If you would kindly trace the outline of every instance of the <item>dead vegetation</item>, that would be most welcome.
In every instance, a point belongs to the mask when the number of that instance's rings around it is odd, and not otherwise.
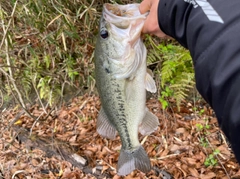
[[[128,3],[137,1],[122,0],[116,1],[103,1],[78,0],[62,1],[49,0],[33,1],[19,0],[15,1],[0,1],[1,38],[0,51],[0,130],[0,178],[10,179],[51,178],[112,178],[116,179],[121,177],[116,175],[116,165],[121,145],[119,137],[112,141],[100,137],[96,132],[96,118],[100,105],[99,99],[95,92],[95,85],[93,69],[93,56],[95,37],[98,30],[98,20],[100,16],[102,4],[108,2]],[[163,110],[159,101],[156,97],[148,100],[148,108],[158,116],[160,123],[158,130],[151,135],[146,137],[140,135],[139,138],[151,159],[153,168],[151,172],[146,174],[136,171],[123,178],[152,178],[183,178],[194,179],[201,178],[205,179],[216,178],[240,178],[240,168],[225,137],[219,128],[213,111],[204,103],[200,100],[194,103],[192,99],[181,103],[180,112],[175,105],[175,101],[169,98],[171,105],[167,110]]]
[[[121,178],[116,173],[116,168],[119,152],[121,145],[119,137],[112,141],[103,138],[96,133],[96,118],[100,105],[98,97],[94,95],[86,95],[81,97],[75,98],[69,103],[64,105],[61,109],[55,110],[48,108],[49,115],[42,115],[38,120],[34,120],[25,113],[16,108],[7,110],[2,112],[0,125],[2,133],[0,144],[1,152],[0,156],[1,166],[1,174],[3,178],[113,178]],[[202,106],[205,111],[200,114],[193,110],[193,104],[186,102],[179,112],[173,108],[172,111],[163,111],[158,100],[151,98],[148,102],[148,107],[158,116],[160,123],[158,130],[151,135],[145,137],[139,136],[142,143],[147,152],[150,157],[153,168],[151,172],[146,174],[136,171],[123,178],[184,178],[193,179],[202,178],[206,179],[213,178],[236,178],[240,177],[240,169],[226,139],[218,127],[216,119],[211,109],[204,104],[197,104],[197,106]],[[40,105],[35,105],[30,108],[31,114],[36,116],[42,114],[43,110]]]

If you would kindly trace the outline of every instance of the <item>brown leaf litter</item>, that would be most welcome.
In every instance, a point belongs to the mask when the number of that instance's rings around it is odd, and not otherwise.
[[[136,170],[127,176],[123,177],[118,176],[116,172],[116,167],[121,145],[119,136],[114,140],[110,140],[103,138],[96,133],[96,119],[100,106],[100,102],[98,96],[94,95],[85,95],[74,99],[68,104],[57,110],[46,109],[47,113],[38,105],[31,106],[29,110],[34,119],[23,111],[17,108],[4,110],[0,115],[1,140],[0,141],[0,178],[38,179],[43,178],[58,179],[77,178],[123,178],[128,179],[132,178],[137,179],[147,178],[151,179],[166,178],[206,179],[219,178],[240,178],[240,169],[225,137],[219,129],[214,113],[206,104],[198,104],[194,106],[189,102],[184,102],[179,113],[174,106],[168,110],[162,110],[161,105],[158,100],[154,99],[148,100],[147,106],[159,119],[160,125],[154,133],[148,136],[141,136],[139,133],[139,138],[147,152],[150,158],[153,167],[152,171],[146,174]],[[211,154],[215,157],[211,162],[217,161],[217,164],[211,163],[207,166],[203,163],[209,158]],[[214,151],[218,151],[218,155],[213,155]],[[200,108],[205,110],[200,113]]]

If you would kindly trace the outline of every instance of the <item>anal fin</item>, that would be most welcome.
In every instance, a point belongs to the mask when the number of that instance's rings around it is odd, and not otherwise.
[[[114,126],[110,123],[108,118],[103,109],[104,108],[101,108],[97,119],[97,131],[101,136],[111,139],[115,139],[116,135],[116,131],[117,132]]]
[[[139,127],[139,132],[143,135],[148,135],[155,131],[157,128],[159,124],[159,120],[158,120],[157,116],[156,116],[152,113],[146,108],[146,114],[142,121],[142,122]]]

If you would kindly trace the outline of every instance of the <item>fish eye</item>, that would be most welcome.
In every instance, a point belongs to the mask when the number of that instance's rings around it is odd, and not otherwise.
[[[107,30],[105,29],[104,29],[100,31],[100,36],[104,39],[106,39],[109,35]]]

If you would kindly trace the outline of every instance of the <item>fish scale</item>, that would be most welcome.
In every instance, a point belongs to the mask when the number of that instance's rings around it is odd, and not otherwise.
[[[110,107],[113,109],[109,109],[106,107],[107,111],[106,111],[107,114],[109,113],[108,111],[112,111],[112,113],[116,114],[114,115],[118,120],[114,120],[113,122],[115,126],[119,126],[119,128],[121,131],[121,139],[126,139],[122,141],[123,146],[129,149],[132,147],[129,134],[127,128],[127,124],[125,110],[125,106],[123,98],[122,100],[123,93],[124,92],[118,89],[121,89],[120,85],[115,78],[113,78],[109,80],[105,80],[105,87],[107,87],[106,91],[111,88],[111,90],[115,91],[119,91],[113,96],[112,93],[110,93],[106,96],[102,98],[101,97],[104,106],[104,103],[109,103],[110,100],[112,104],[108,105],[106,105]],[[112,114],[110,114],[107,116],[112,116]],[[113,99],[114,97],[118,100]],[[116,106],[114,109],[111,107],[115,107]],[[109,76],[110,78],[112,77],[110,76]],[[103,73],[104,75],[104,70]],[[107,83],[109,84],[106,84]],[[119,99],[120,98],[122,99]],[[117,104],[114,104],[115,103]]]

